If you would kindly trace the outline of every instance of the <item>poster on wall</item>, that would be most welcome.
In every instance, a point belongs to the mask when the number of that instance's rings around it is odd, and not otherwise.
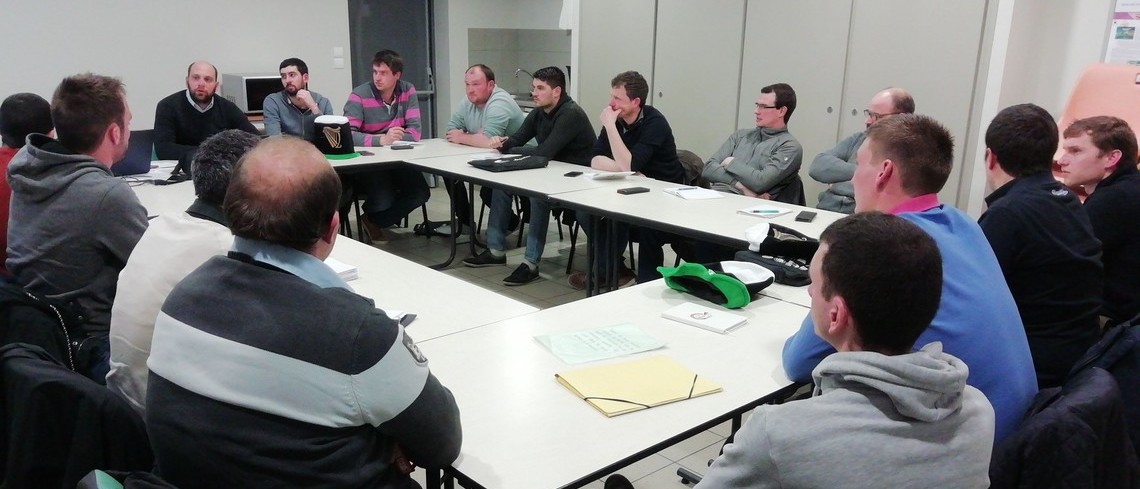
[[[1140,23],[1140,0],[1116,0],[1111,27],[1108,37],[1105,58],[1105,62],[1140,66],[1140,40],[1137,36],[1137,27]]]

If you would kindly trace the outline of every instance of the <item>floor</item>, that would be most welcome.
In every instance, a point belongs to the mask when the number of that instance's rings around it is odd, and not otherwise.
[[[507,265],[481,268],[464,267],[461,261],[470,254],[470,247],[465,243],[460,246],[454,262],[442,272],[539,308],[548,308],[585,298],[585,292],[573,289],[567,282],[566,265],[572,252],[575,256],[573,266],[574,270],[584,270],[586,265],[584,235],[580,235],[578,244],[572,251],[567,228],[563,227],[564,238],[559,240],[557,227],[551,222],[546,248],[539,266],[540,279],[525,285],[508,287],[501,283],[522,260],[524,248],[518,247],[507,250]],[[710,460],[716,457],[730,431],[730,425],[726,422],[618,471],[631,480],[638,489],[646,488],[663,489],[692,487],[681,483],[676,473],[681,465],[698,473],[704,473]],[[449,244],[446,238],[416,236],[411,228],[395,228],[388,231],[389,242],[379,248],[424,265],[439,263],[446,259],[449,252]],[[436,186],[427,205],[430,220],[441,221],[447,218],[450,200],[442,186]],[[665,248],[665,263],[672,263],[675,259],[672,249]],[[604,481],[598,480],[584,487],[591,489],[601,489]],[[418,469],[413,476],[423,485],[423,471]],[[517,244],[517,234],[511,234],[507,240],[509,245]],[[419,213],[413,213],[411,221],[415,223],[420,221]],[[476,205],[480,202],[476,191]]]

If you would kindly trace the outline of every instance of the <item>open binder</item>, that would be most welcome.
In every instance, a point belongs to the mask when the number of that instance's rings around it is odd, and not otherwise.
[[[555,378],[570,391],[608,417],[615,416],[722,391],[720,386],[699,376],[668,356],[656,355],[632,361],[579,369],[555,374]]]

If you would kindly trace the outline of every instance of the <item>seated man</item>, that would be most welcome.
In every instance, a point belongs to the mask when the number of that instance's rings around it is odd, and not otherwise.
[[[588,116],[565,92],[565,76],[559,68],[552,66],[537,70],[532,77],[532,97],[536,106],[526,118],[521,128],[509,137],[493,138],[491,145],[506,154],[538,155],[569,163],[588,166],[596,138]],[[523,261],[514,272],[503,280],[504,285],[522,285],[538,278],[538,263],[544,251],[550,217],[550,204],[542,199],[530,199],[530,216]],[[479,267],[505,264],[506,237],[508,230],[512,196],[496,188],[492,194],[487,231],[488,250],[464,260],[464,266]],[[538,146],[524,145],[533,138],[538,142]]]
[[[10,161],[25,144],[28,134],[40,134],[51,135],[53,127],[49,102],[34,93],[17,93],[6,98],[0,106],[0,279],[9,275],[4,263],[7,257],[7,235],[11,189],[6,178]]]
[[[127,182],[112,176],[110,167],[127,153],[130,134],[131,111],[127,105],[122,81],[114,78],[91,74],[66,77],[53,94],[51,113],[58,140],[42,134],[31,134],[27,139],[27,145],[11,162],[7,172],[12,194],[9,218],[7,267],[15,282],[34,292],[65,301],[74,301],[85,310],[88,320],[83,329],[87,337],[79,339],[81,372],[103,384],[106,375],[108,358],[107,335],[119,272],[147,227],[147,214]]]
[[[828,185],[827,189],[820,194],[817,208],[849,214],[854,210],[855,204],[853,187],[851,180],[856,167],[856,153],[865,138],[865,130],[852,135],[841,141],[832,149],[818,154],[810,165],[809,174],[815,180]],[[914,113],[915,105],[913,98],[905,89],[891,87],[881,91],[872,97],[864,111],[866,128],[880,120],[899,114]]]
[[[331,253],[339,225],[337,209],[342,184],[326,159],[311,143],[291,137],[266,139],[237,164],[225,198],[224,214],[235,237],[230,255],[213,257],[179,283],[164,302],[154,328],[146,409],[147,430],[154,450],[157,472],[170,483],[184,489],[224,487],[417,487],[408,474],[410,463],[439,470],[457,458],[461,442],[460,416],[453,395],[431,374],[425,357],[399,324],[349,288],[323,261]]]
[[[709,469],[697,488],[823,487],[911,487],[918,481],[928,487],[986,487],[994,432],[994,412],[983,393],[965,383],[971,371],[963,361],[943,351],[940,343],[927,344],[917,351],[911,350],[936,314],[942,292],[943,263],[934,240],[915,225],[897,217],[874,211],[843,218],[825,229],[810,267],[811,314],[816,334],[838,351],[821,361],[812,374],[815,389],[810,399],[757,408]]]
[[[1099,320],[1103,283],[1100,242],[1095,237],[1088,217],[1074,193],[1055,180],[1051,173],[1052,157],[1058,146],[1058,128],[1047,111],[1031,103],[1007,107],[997,114],[985,133],[986,152],[985,163],[987,185],[994,190],[986,199],[988,207],[978,221],[997,259],[1017,306],[1026,332],[1036,371],[1039,388],[1061,386],[1071,368],[1100,337]]]
[[[745,195],[801,205],[805,202],[802,182],[799,176],[803,151],[801,145],[787,129],[787,124],[796,106],[796,95],[792,87],[783,82],[763,87],[755,105],[755,128],[739,130],[730,136],[715,154],[706,161],[702,174],[704,178],[713,184],[713,188]]]
[[[118,286],[111,312],[110,333],[110,370],[106,378],[108,387],[122,395],[139,413],[144,413],[148,372],[146,365],[156,317],[165,298],[176,284],[210,257],[227,254],[234,240],[222,214],[222,205],[233,167],[242,156],[259,143],[260,137],[238,130],[227,130],[212,136],[200,145],[193,160],[192,177],[197,198],[183,214],[163,215],[154,218],[131,254],[119,276]]]
[[[857,166],[853,179],[856,196],[856,212],[873,210],[892,213],[917,225],[933,238],[942,256],[943,272],[941,301],[934,319],[916,343],[921,345],[940,340],[947,353],[962,359],[970,370],[968,383],[982,391],[993,406],[996,418],[996,442],[1013,432],[1022,419],[1037,392],[1037,382],[1025,333],[1014,301],[1000,271],[1000,267],[981,230],[973,220],[953,207],[939,203],[937,194],[949,177],[953,160],[953,142],[949,131],[930,117],[909,114],[878,121],[867,130],[867,137],[857,153]],[[809,314],[798,332],[788,339],[783,348],[783,364],[788,377],[797,381],[811,381],[813,369],[835,349],[819,337]]]
[[[254,134],[260,134],[246,116],[234,103],[216,94],[219,83],[216,66],[204,61],[196,61],[187,68],[186,90],[177,92],[160,100],[156,107],[153,136],[156,156],[164,160],[179,160],[181,168],[188,169],[197,146],[213,134],[229,129],[238,129]]]
[[[320,94],[309,90],[309,70],[305,62],[297,58],[288,58],[280,63],[279,68],[283,90],[266,96],[263,103],[265,133],[270,136],[285,134],[294,135],[306,140],[312,140],[314,136],[314,120],[321,115],[333,115],[333,109],[329,100]]]
[[[418,141],[420,137],[420,111],[414,85],[400,79],[404,63],[396,51],[380,50],[374,56],[372,62],[372,82],[355,87],[344,106],[344,116],[348,118],[351,128],[355,147],[389,146],[400,141]],[[354,177],[354,184],[366,196],[361,221],[372,243],[382,244],[388,241],[383,229],[396,225],[413,210],[426,203],[430,196],[430,190],[421,172],[407,167],[369,172]]]
[[[1140,313],[1140,227],[1135,223],[1136,216],[1140,216],[1140,173],[1137,169],[1137,140],[1135,134],[1125,121],[1115,117],[1097,116],[1076,121],[1064,130],[1063,153],[1059,162],[1065,185],[1074,188],[1081,187],[1089,195],[1083,204],[1094,232],[1102,245],[1104,272],[1103,306],[1100,313],[1112,324],[1128,321]]]
[[[617,74],[611,81],[611,100],[599,117],[603,127],[593,148],[590,164],[593,169],[604,171],[638,172],[655,179],[679,184],[684,182],[685,172],[678,158],[673,133],[664,115],[654,107],[644,104],[648,94],[648,85],[644,77],[634,70]],[[661,277],[655,268],[663,264],[662,245],[671,239],[671,235],[645,228],[634,229],[639,243],[636,280],[641,283]],[[601,229],[591,230],[590,214],[579,212],[577,218],[583,229],[592,240],[613,243],[613,249],[601,251],[597,256],[600,274],[604,282],[610,274],[610,262],[622,263],[621,257],[631,231],[630,226],[618,224],[613,239],[609,240]],[[576,272],[567,277],[570,285],[578,290],[586,288],[586,273]],[[633,278],[627,270],[623,270],[618,283],[630,283]]]
[[[484,148],[490,148],[494,138],[508,136],[512,134],[522,126],[525,115],[512,96],[496,84],[494,72],[484,64],[474,64],[466,71],[464,76],[466,98],[452,115],[445,129],[445,139],[453,143]],[[445,178],[447,190],[454,202],[457,222],[463,224],[471,222],[471,206],[467,196],[466,186],[461,183]],[[484,202],[490,202],[490,188],[485,186],[481,192]],[[443,234],[452,234],[449,229],[442,227],[438,231]]]

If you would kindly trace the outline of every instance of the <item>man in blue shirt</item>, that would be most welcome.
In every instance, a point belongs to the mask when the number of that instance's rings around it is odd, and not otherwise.
[[[915,344],[921,345],[941,340],[945,352],[962,359],[970,369],[968,383],[982,391],[994,407],[996,424],[995,441],[1000,441],[1018,426],[1037,391],[1037,381],[1024,329],[1013,298],[1009,291],[996,258],[979,226],[961,211],[939,202],[937,195],[949,177],[953,159],[953,143],[949,132],[938,122],[926,116],[906,114],[879,121],[867,129],[867,138],[857,152],[857,164],[853,179],[857,212],[877,210],[894,214],[919,226],[936,241],[943,260],[943,284],[940,304],[934,320]],[[815,334],[810,315],[797,333],[786,341],[783,352],[784,369],[790,379],[810,382],[815,365],[836,350]]]

